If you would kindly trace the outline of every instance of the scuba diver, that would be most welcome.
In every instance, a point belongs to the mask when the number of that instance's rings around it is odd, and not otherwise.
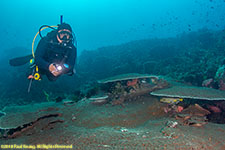
[[[42,76],[42,75],[46,75],[49,80],[52,81],[56,81],[60,76],[65,74],[69,75],[73,75],[75,73],[75,69],[74,68],[76,60],[77,54],[77,46],[75,34],[74,34],[70,25],[66,23],[63,23],[62,18],[64,16],[61,16],[60,24],[56,26],[51,26],[45,25],[41,26],[39,30],[35,36],[33,40],[32,47],[32,55],[25,56],[11,59],[8,63],[12,66],[20,66],[25,64],[29,62],[30,60],[30,68],[32,69],[32,73],[27,77],[30,81],[28,89],[28,94],[30,91],[31,85],[33,80],[37,80],[37,81],[41,80]],[[38,34],[40,35],[41,39],[38,44],[35,53],[34,50],[34,43],[36,38]],[[48,33],[47,34],[47,35],[43,37],[41,33],[41,31],[47,28],[48,28],[52,29],[52,31]]]
[[[39,73],[42,75],[46,75],[49,80],[51,81],[55,81],[60,76],[64,74],[67,74],[72,75],[74,72],[74,67],[77,55],[77,49],[74,45],[74,38],[72,33],[72,29],[70,25],[66,23],[63,23],[57,26],[59,27],[46,35],[48,36],[43,37],[38,44],[35,54],[35,63],[38,67],[39,69]],[[32,76],[29,77],[32,78]]]

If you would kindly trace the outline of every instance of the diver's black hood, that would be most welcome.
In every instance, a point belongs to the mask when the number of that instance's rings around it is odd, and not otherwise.
[[[72,32],[72,29],[70,25],[66,23],[63,23],[58,25],[58,30],[57,28],[58,31],[62,29],[67,29]]]

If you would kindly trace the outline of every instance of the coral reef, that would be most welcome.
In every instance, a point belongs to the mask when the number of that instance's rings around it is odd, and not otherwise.
[[[77,74],[72,77],[64,76],[55,82],[51,84],[44,76],[43,81],[33,83],[30,94],[27,94],[27,90],[28,82],[26,78],[29,71],[29,66],[27,65],[16,68],[11,68],[6,60],[10,59],[10,56],[17,55],[16,50],[14,49],[5,50],[5,57],[1,61],[2,65],[0,67],[2,70],[6,70],[7,74],[1,73],[0,77],[2,80],[0,84],[1,98],[0,108],[12,104],[16,104],[23,105],[32,102],[44,102],[46,97],[40,88],[51,93],[56,97],[63,95],[74,95],[74,101],[78,101],[85,97],[89,97],[98,90],[94,88],[87,90],[84,86],[92,82],[112,76],[137,72],[135,73],[147,74],[162,75],[182,81],[192,85],[202,86],[206,86],[214,88],[224,90],[223,69],[225,68],[221,68],[225,63],[224,59],[225,55],[224,42],[225,44],[224,31],[212,31],[204,29],[198,31],[182,34],[172,38],[156,39],[149,39],[134,41],[115,46],[109,46],[90,51],[84,50],[79,57],[76,68]],[[81,91],[81,95],[74,92]]]
[[[135,73],[137,74],[123,74],[115,76],[100,80],[97,82],[100,84],[100,88],[102,92],[103,92],[108,96],[107,99],[110,102],[114,105],[123,104],[126,100],[138,98],[136,97],[140,96],[145,95],[152,91],[168,87],[169,85],[166,80],[162,77],[145,74],[139,74]]]
[[[19,144],[36,146],[41,144],[45,145],[54,144],[71,146],[75,149],[161,149],[224,149],[225,127],[223,125],[207,122],[203,125],[204,120],[200,120],[200,116],[196,117],[200,112],[198,107],[193,113],[192,109],[186,113],[185,109],[183,110],[184,114],[190,115],[192,112],[192,118],[186,117],[184,123],[181,118],[176,119],[168,117],[168,114],[163,111],[164,104],[160,103],[157,98],[143,96],[137,101],[131,101],[125,104],[125,107],[117,106],[112,106],[107,104],[101,107],[94,105],[89,101],[83,100],[73,105],[68,106],[61,103],[46,103],[34,105],[12,107],[5,109],[6,115],[0,120],[0,143],[3,145],[14,145]]]
[[[215,78],[215,79],[218,83],[219,89],[221,90],[225,90],[225,65],[224,65],[220,67],[219,67],[216,73]]]
[[[143,73],[159,75],[165,75],[188,83],[193,85],[202,86],[203,81],[207,79],[214,79],[218,68],[223,64],[225,55],[224,50],[224,43],[225,41],[223,37],[225,31],[210,31],[206,29],[203,29],[198,31],[180,35],[175,38],[161,39],[153,39],[136,41],[116,46],[111,46],[99,48],[95,51],[85,51],[81,54],[78,65],[78,72],[87,80],[100,79],[120,74],[136,72],[139,73]],[[212,88],[217,88],[217,82]],[[91,72],[92,76],[88,76]]]
[[[174,85],[169,88],[164,89],[151,92],[151,95],[158,96],[170,97],[179,98],[193,99],[200,100],[205,100],[214,101],[218,100],[222,101],[225,100],[225,93],[222,91],[214,89],[208,88],[199,87],[183,85],[181,84],[177,84],[179,85]]]

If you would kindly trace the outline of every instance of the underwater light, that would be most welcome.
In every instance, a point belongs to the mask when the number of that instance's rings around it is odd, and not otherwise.
[[[62,66],[58,64],[54,64],[54,65],[56,69],[56,71],[62,71],[63,67]]]
[[[62,69],[62,65],[61,67],[60,65],[56,67],[58,71],[61,71]]]
[[[59,65],[61,64],[54,64],[55,67],[57,71],[61,71],[66,68],[67,68],[68,70],[69,66],[68,64]]]

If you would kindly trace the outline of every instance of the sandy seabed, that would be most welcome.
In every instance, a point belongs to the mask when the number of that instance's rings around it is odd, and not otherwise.
[[[0,121],[5,121],[6,123],[15,122],[19,125],[24,122],[24,124],[31,122],[27,127],[14,133],[8,138],[0,138],[0,144],[2,149],[20,149],[18,148],[8,148],[3,146],[17,145],[18,146],[29,146],[22,149],[72,149],[88,150],[91,149],[121,149],[125,150],[138,149],[142,150],[143,149],[159,150],[163,149],[170,150],[178,149],[187,150],[225,150],[225,125],[223,124],[208,123],[200,127],[196,127],[186,126],[179,123],[175,128],[166,126],[168,121],[177,121],[175,118],[170,116],[163,111],[164,104],[160,103],[156,97],[142,96],[135,100],[125,102],[123,105],[112,106],[111,104],[97,105],[93,104],[90,101],[86,100],[70,105],[65,105],[62,103],[58,103],[47,105],[39,104],[39,106],[32,110],[32,106],[27,106],[30,110],[23,108],[24,111],[14,111],[21,108],[16,108],[12,111],[8,110],[7,115]]]

